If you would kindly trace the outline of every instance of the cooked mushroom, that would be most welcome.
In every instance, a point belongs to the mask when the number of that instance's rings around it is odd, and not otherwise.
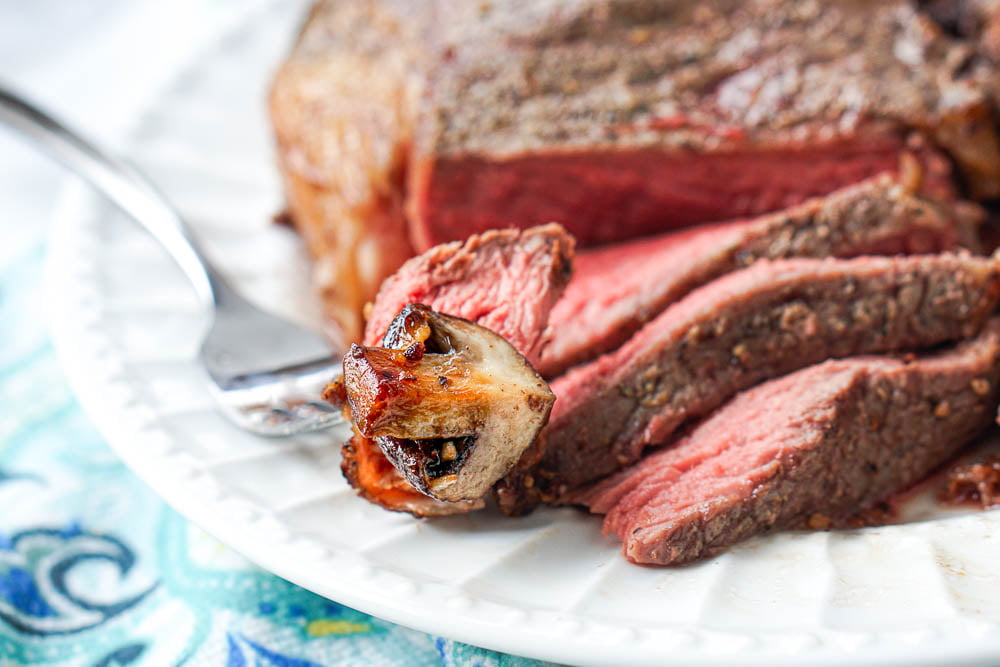
[[[355,426],[362,435],[373,440],[413,487],[432,497],[452,502],[479,499],[515,464],[546,422],[555,396],[529,363],[502,336],[466,320],[438,313],[420,304],[409,304],[396,316],[380,347],[353,346],[344,360],[344,386]]]
[[[463,513],[482,508],[485,504],[483,499],[455,502],[445,502],[431,497],[414,489],[382,453],[376,444],[359,433],[355,433],[352,439],[343,446],[342,471],[349,482],[364,498],[389,510],[407,512],[418,517],[436,517]]]

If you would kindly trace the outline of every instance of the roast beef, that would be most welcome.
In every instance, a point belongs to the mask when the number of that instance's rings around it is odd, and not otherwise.
[[[763,384],[735,397],[672,447],[653,454],[575,498],[596,512],[606,514],[604,528],[622,538],[624,553],[632,562],[675,565],[718,553],[733,544],[773,529],[830,524],[867,508],[921,479],[984,429],[992,420],[1000,377],[1000,321],[994,320],[974,339],[940,355],[912,360],[883,357],[862,357],[827,362]]]
[[[560,298],[570,278],[574,251],[574,241],[560,225],[550,224],[522,231],[512,229],[488,232],[438,246],[408,261],[383,283],[369,315],[364,338],[365,345],[379,345],[390,322],[407,303],[421,303],[441,312],[473,321],[501,335],[530,361],[537,361],[544,340],[551,309]]]
[[[616,351],[574,370],[551,384],[557,398],[548,427],[543,430],[544,454],[540,462],[511,473],[498,490],[502,506],[510,513],[524,512],[540,499],[561,503],[571,491],[635,462],[646,447],[666,444],[683,423],[710,413],[736,393],[760,382],[830,358],[923,348],[975,335],[1000,300],[1000,261],[963,254],[946,254],[905,257],[866,257],[850,260],[797,259],[760,262],[707,284],[667,309]]]
[[[618,241],[697,223],[745,217],[779,209],[896,167],[902,152],[917,149],[939,174],[936,147],[953,157],[977,197],[997,194],[1000,152],[985,97],[962,69],[962,49],[908,2],[749,0],[670,1],[664,0],[479,1],[321,0],[313,11],[294,50],[277,74],[271,94],[271,111],[291,213],[313,252],[329,312],[352,340],[360,335],[360,312],[380,284],[411,252],[494,228],[560,222],[584,245]]]
[[[591,360],[620,346],[645,323],[692,289],[762,258],[807,257],[848,257],[868,254],[929,253],[961,246],[974,250],[978,245],[976,231],[982,211],[970,204],[940,205],[915,195],[920,169],[914,165],[902,183],[886,174],[777,213],[750,220],[708,225],[651,238],[581,252],[574,261],[574,276],[550,318],[552,335],[536,367],[547,377],[556,377],[572,365]]]

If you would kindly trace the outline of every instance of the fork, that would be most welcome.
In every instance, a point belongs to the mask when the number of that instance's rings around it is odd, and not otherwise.
[[[191,281],[204,308],[211,314],[211,323],[198,354],[212,392],[225,415],[242,428],[266,436],[288,436],[327,428],[344,422],[340,409],[318,398],[322,386],[342,373],[341,363],[333,348],[323,337],[299,325],[265,312],[240,295],[202,253],[188,225],[151,183],[130,165],[102,150],[0,84],[0,120],[93,185],[161,243]]]

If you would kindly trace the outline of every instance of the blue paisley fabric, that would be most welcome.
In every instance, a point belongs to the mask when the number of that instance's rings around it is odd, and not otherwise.
[[[40,665],[104,667],[131,665],[216,665],[224,667],[312,667],[318,665],[536,665],[535,661],[494,653],[399,627],[322,598],[260,570],[171,511],[117,459],[81,411],[66,384],[45,329],[41,281],[44,247],[38,242],[0,264],[0,665]]]

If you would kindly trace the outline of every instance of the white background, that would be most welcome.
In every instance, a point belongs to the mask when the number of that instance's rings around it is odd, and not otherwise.
[[[218,31],[222,25],[254,3],[223,0],[0,0],[0,84],[18,91],[87,136],[115,150],[122,145],[128,126],[142,107],[174,71],[176,63]],[[57,193],[68,177],[65,172],[0,126],[0,264],[43,240]]]

